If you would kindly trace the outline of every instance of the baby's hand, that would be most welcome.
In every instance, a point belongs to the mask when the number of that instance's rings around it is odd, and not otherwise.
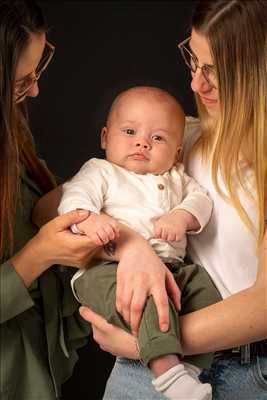
[[[91,212],[88,218],[80,223],[76,225],[79,231],[84,234],[88,236],[94,243],[101,246],[106,244],[110,241],[117,239],[119,236],[119,226],[117,221],[113,218],[107,215],[103,214],[99,215]]]
[[[185,236],[187,231],[190,230],[191,225],[193,220],[196,220],[194,216],[190,213],[186,211],[181,209],[177,209],[167,214],[162,215],[160,218],[154,221],[154,237],[160,239],[168,241],[178,241],[182,240]]]

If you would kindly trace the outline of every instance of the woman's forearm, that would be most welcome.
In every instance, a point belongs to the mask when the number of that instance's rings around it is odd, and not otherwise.
[[[26,287],[29,287],[33,281],[39,277],[49,266],[49,265],[39,253],[37,247],[31,244],[34,239],[32,241],[28,242],[24,248],[23,248],[16,254],[10,260],[18,275],[20,276]]]
[[[237,293],[222,301],[213,305],[190,314],[181,317],[181,325],[184,349],[187,354],[191,354],[221,350],[260,340],[267,338],[267,232],[259,253],[259,268],[256,282],[252,287]]]
[[[181,317],[181,329],[183,340],[183,348],[187,354],[194,354],[206,352],[211,352],[229,348],[267,338],[267,306],[266,289],[253,287],[236,294],[220,302],[208,307]]]

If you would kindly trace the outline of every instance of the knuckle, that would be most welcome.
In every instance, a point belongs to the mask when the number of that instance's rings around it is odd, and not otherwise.
[[[158,305],[163,308],[168,306],[168,299],[167,295],[166,295],[159,297],[158,301]]]
[[[143,305],[141,302],[135,302],[131,305],[131,309],[133,313],[138,313],[142,311]]]
[[[123,303],[123,307],[125,310],[129,310],[130,306],[131,299],[129,298],[124,298]]]

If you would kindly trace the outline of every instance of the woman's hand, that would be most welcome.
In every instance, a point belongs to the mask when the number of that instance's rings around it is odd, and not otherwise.
[[[80,222],[88,217],[88,211],[82,210],[76,210],[55,218],[42,227],[38,233],[10,260],[24,281],[25,285],[29,286],[32,282],[36,278],[53,264],[59,264],[76,267],[85,267],[98,248],[91,240],[84,235],[77,235],[72,233],[69,228],[72,225]]]
[[[128,358],[133,359],[139,359],[139,353],[137,345],[134,336],[126,332],[121,329],[110,324],[102,317],[91,310],[87,307],[80,307],[80,313],[83,318],[92,324],[93,334],[94,339],[99,345],[101,349],[114,355]]]
[[[99,247],[84,235],[73,234],[69,229],[72,224],[78,224],[87,218],[90,213],[86,210],[75,210],[55,218],[41,228],[39,232],[35,237],[35,239],[41,248],[42,253],[47,255],[49,265],[59,264],[76,267],[85,267],[92,256],[92,252]]]
[[[133,335],[136,335],[138,331],[143,309],[148,297],[152,295],[157,309],[160,329],[166,331],[169,325],[169,314],[168,293],[178,311],[180,308],[180,291],[171,273],[165,265],[155,253],[147,241],[143,240],[129,244],[121,256],[117,272],[117,282],[116,305],[117,310],[131,327]]]

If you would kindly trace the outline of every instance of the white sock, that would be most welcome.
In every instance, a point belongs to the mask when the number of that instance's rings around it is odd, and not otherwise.
[[[191,377],[198,381],[199,380],[199,376],[202,371],[202,369],[192,364],[185,362],[183,362],[184,367]]]
[[[189,373],[182,363],[176,366],[170,369],[152,381],[152,383],[157,391],[161,392],[163,395],[172,400],[212,400],[212,390],[211,385],[207,384],[202,384],[195,375],[195,377]]]

